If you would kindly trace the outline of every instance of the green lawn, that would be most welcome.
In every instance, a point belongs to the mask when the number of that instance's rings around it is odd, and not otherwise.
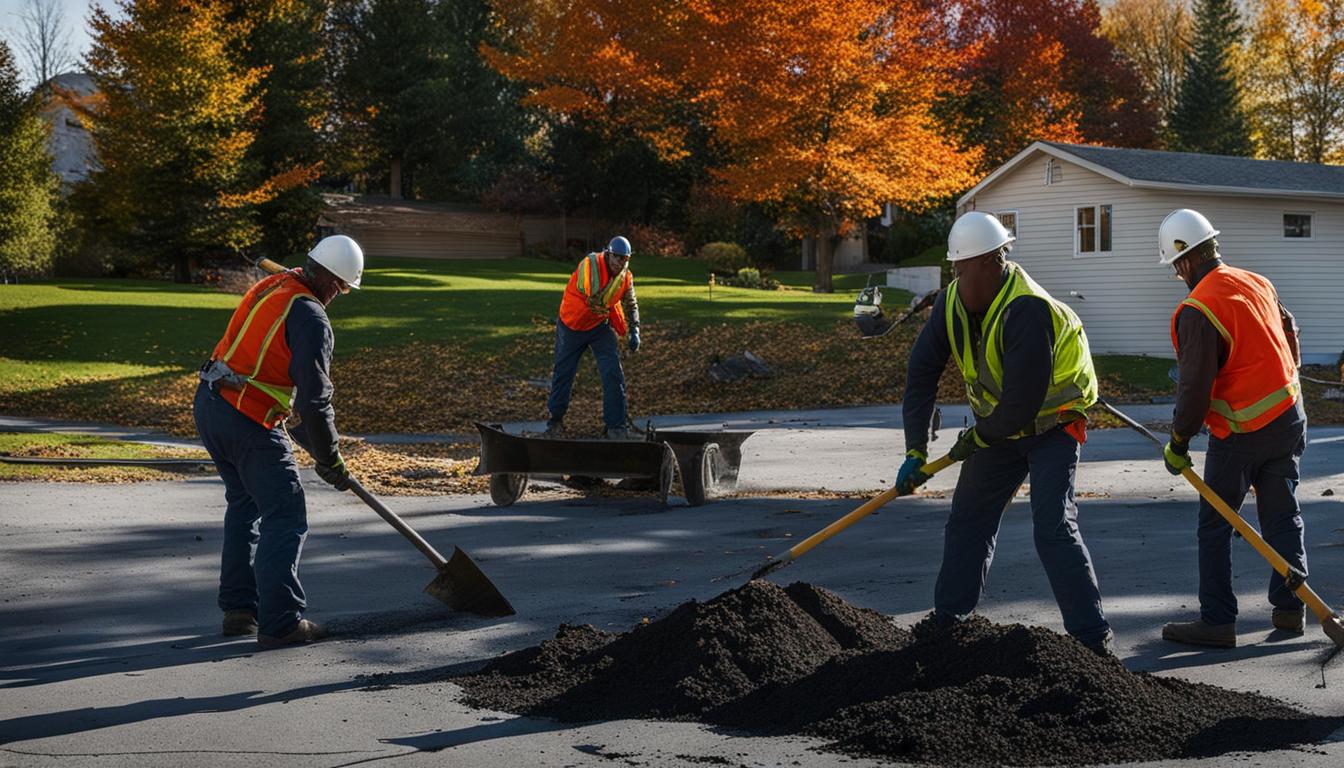
[[[199,365],[220,335],[240,297],[208,288],[139,280],[56,280],[0,287],[0,395],[46,390],[64,382],[145,379]],[[364,277],[364,289],[337,299],[329,309],[337,337],[337,357],[365,348],[385,349],[409,342],[460,342],[475,352],[498,352],[510,341],[555,315],[571,266],[557,261],[518,258],[505,260],[443,260],[377,259]],[[781,282],[801,290],[763,291],[715,286],[711,296],[706,267],[699,261],[642,257],[633,265],[642,315],[646,323],[675,322],[697,327],[727,322],[786,321],[825,327],[846,316],[865,275],[838,276],[834,295],[811,294],[811,273],[776,273]]]
[[[203,450],[158,448],[140,443],[115,440],[92,435],[63,433],[26,433],[0,432],[0,455],[55,458],[141,459],[146,458],[203,458],[207,456]],[[115,482],[156,479],[164,475],[158,470],[139,467],[70,467],[0,463],[0,480],[88,480]]]

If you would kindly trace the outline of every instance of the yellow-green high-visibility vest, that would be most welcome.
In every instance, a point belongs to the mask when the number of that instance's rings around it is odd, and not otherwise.
[[[965,381],[968,398],[974,412],[979,416],[989,416],[1001,401],[1005,371],[1003,367],[1003,318],[1010,303],[1019,297],[1034,296],[1043,299],[1050,309],[1054,333],[1053,375],[1044,401],[1032,425],[1012,438],[1017,438],[1044,432],[1062,421],[1070,420],[1070,412],[1085,416],[1085,410],[1098,400],[1098,384],[1086,336],[1080,320],[1071,308],[1054,299],[1016,263],[1008,262],[1009,275],[981,321],[978,346],[972,346],[970,318],[958,296],[956,279],[949,285],[945,300],[946,324],[953,357]]]

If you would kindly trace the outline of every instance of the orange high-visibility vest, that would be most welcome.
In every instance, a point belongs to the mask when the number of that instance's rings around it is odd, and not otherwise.
[[[600,253],[587,255],[579,264],[570,279],[563,296],[560,308],[560,319],[569,329],[577,331],[588,331],[608,319],[618,335],[625,335],[627,331],[625,316],[620,301],[634,281],[627,267],[613,282],[609,276],[604,256]]]
[[[300,279],[301,270],[297,269],[265,277],[249,290],[232,316],[226,331],[212,353],[212,360],[221,361],[246,381],[241,388],[222,386],[220,395],[245,415],[268,429],[287,416],[290,410],[294,387],[289,370],[292,355],[285,336],[285,321],[294,302],[301,299],[318,300]]]
[[[1225,438],[1234,433],[1252,432],[1262,428],[1293,405],[1299,397],[1300,391],[1294,359],[1285,334],[1275,289],[1267,279],[1252,272],[1222,265],[1208,272],[1177,308],[1171,320],[1172,346],[1178,353],[1177,318],[1184,307],[1193,307],[1206,316],[1228,344],[1228,357],[1215,379],[1205,421],[1214,437]]]

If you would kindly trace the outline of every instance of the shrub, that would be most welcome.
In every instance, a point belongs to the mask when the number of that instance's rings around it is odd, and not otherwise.
[[[759,270],[753,267],[738,269],[736,276],[722,281],[726,285],[737,287],[764,290],[778,290],[780,286],[779,282],[770,276],[763,276]]]
[[[725,242],[711,242],[702,247],[699,256],[713,272],[729,275],[739,275],[739,271],[751,267],[751,262],[745,250],[735,243]]]
[[[631,243],[632,251],[636,255],[678,258],[685,258],[687,250],[685,244],[680,237],[668,230],[652,225],[635,224],[627,227],[624,234]]]

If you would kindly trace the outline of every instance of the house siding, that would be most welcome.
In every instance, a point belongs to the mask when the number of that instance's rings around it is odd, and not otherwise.
[[[1319,200],[1207,195],[1134,188],[1059,158],[1060,176],[1053,184],[1044,185],[1046,154],[1039,151],[980,192],[964,207],[987,212],[1018,211],[1018,238],[1012,254],[1046,290],[1075,309],[1083,321],[1094,353],[1173,357],[1169,331],[1170,315],[1187,291],[1157,259],[1157,228],[1169,211],[1186,206],[1200,211],[1220,230],[1219,249],[1229,264],[1265,275],[1274,283],[1284,304],[1293,312],[1302,330],[1302,352],[1307,362],[1333,362],[1344,348],[1344,314],[1335,307],[1344,295],[1344,203]],[[1074,256],[1074,206],[1111,204],[1112,208],[1112,254]],[[1308,241],[1282,238],[1282,213],[1299,211],[1313,212],[1313,238]]]

